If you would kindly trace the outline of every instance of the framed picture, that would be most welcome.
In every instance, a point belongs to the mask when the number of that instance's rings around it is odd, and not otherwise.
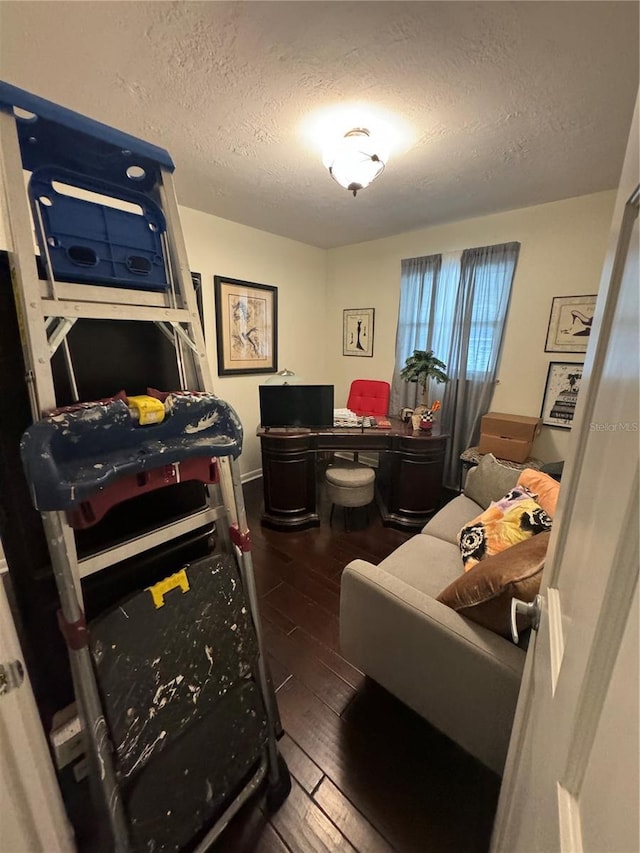
[[[231,375],[271,373],[277,372],[277,287],[269,286],[215,275],[214,282],[218,371],[220,376]]]
[[[375,308],[365,309],[343,309],[343,356],[350,356],[373,357],[374,321]]]
[[[553,297],[545,348],[545,352],[565,352],[582,353],[586,352],[591,330],[596,300],[596,295],[587,295],[583,296]]]
[[[548,371],[541,413],[543,425],[571,428],[582,378],[583,365],[579,363],[563,362],[550,362]]]
[[[202,277],[200,273],[191,271],[192,283],[196,297],[197,308],[200,319],[200,321],[204,334],[204,310],[203,305],[202,282]]]

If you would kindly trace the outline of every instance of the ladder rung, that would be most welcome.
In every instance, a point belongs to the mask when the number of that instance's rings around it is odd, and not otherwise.
[[[164,307],[142,306],[125,304],[80,302],[64,300],[41,299],[42,313],[47,316],[94,319],[152,321],[191,323],[198,321],[198,314],[192,315],[185,309],[175,309]]]
[[[225,511],[223,505],[210,507],[185,518],[161,527],[112,548],[101,551],[93,555],[78,560],[79,576],[83,578],[116,564],[136,555],[225,517]]]
[[[73,302],[91,302],[154,306],[161,307],[165,305],[165,294],[161,292],[129,289],[63,282],[55,281],[55,290],[57,298]],[[40,294],[43,299],[47,299],[49,295],[49,286],[48,282],[40,280]]]

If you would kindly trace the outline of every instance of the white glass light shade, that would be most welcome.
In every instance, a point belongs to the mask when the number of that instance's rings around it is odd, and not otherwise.
[[[382,150],[366,129],[361,128],[349,131],[334,150],[323,159],[328,167],[331,175],[341,186],[350,191],[356,196],[358,191],[368,186],[384,169],[387,157],[386,151]]]
[[[293,371],[284,368],[284,369],[269,377],[263,384],[273,385],[304,384],[304,379]]]

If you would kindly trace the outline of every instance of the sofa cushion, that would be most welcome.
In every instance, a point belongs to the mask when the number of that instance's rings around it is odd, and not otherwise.
[[[516,485],[521,469],[516,469],[500,464],[492,454],[485,454],[477,466],[468,472],[463,493],[470,499],[480,505],[482,509],[487,509],[492,501],[496,501]]]
[[[560,488],[560,483],[550,476],[540,471],[526,467],[521,473],[518,478],[517,485],[527,488],[530,492],[534,494],[537,501],[552,519],[554,517]]]
[[[417,534],[404,543],[380,563],[380,568],[422,592],[435,598],[442,589],[460,574],[460,552],[458,546],[424,534]]]
[[[476,517],[484,508],[463,494],[456,497],[448,503],[432,517],[422,530],[422,533],[436,537],[457,546],[459,531],[469,520]]]
[[[499,501],[494,503],[480,515],[460,530],[460,548],[464,568],[467,572],[478,562],[503,551],[522,541],[551,528],[552,520],[538,503],[521,487],[516,487]]]
[[[550,533],[543,532],[477,564],[470,570],[461,575],[437,596],[438,600],[474,622],[505,636],[510,636],[510,603],[513,596],[528,602],[533,601],[539,589]]]
[[[525,657],[522,650],[498,634],[461,616],[448,607],[380,568],[356,559],[346,567],[341,577],[340,638],[342,654],[357,667],[419,713],[432,724],[498,773],[503,770]]]

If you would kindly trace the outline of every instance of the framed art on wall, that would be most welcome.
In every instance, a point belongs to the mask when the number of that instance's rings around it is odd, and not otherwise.
[[[567,352],[582,353],[586,352],[591,330],[596,300],[596,295],[587,295],[583,296],[553,297],[545,347],[545,352]]]
[[[196,303],[201,325],[204,333],[204,312],[202,288],[202,277],[200,273],[191,271],[191,275],[192,283],[196,297]]]
[[[214,284],[218,372],[219,376],[249,374],[272,373],[277,372],[277,287],[270,286],[214,275]]]
[[[550,362],[548,371],[541,413],[543,425],[571,428],[582,377],[583,365],[578,363],[564,362]]]
[[[374,319],[375,308],[365,309],[343,309],[343,356],[356,356],[373,357]]]

